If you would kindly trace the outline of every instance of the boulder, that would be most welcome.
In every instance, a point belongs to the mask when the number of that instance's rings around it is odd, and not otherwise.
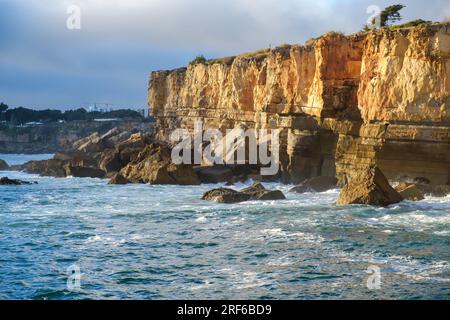
[[[86,138],[76,142],[75,145],[78,146],[77,150],[80,151],[90,154],[90,153],[94,153],[101,152],[107,148],[108,147],[104,139],[101,138],[98,134],[99,133],[95,133]]]
[[[279,190],[268,190],[260,183],[256,183],[249,187],[244,189],[239,192],[241,192],[250,195],[251,199],[260,200],[282,200],[286,199],[286,198],[283,193]]]
[[[359,204],[382,206],[386,206],[400,202],[403,200],[402,196],[394,189],[390,186],[388,181],[381,171],[376,167],[369,167],[369,168],[352,177],[345,187],[341,191],[339,198],[337,202],[338,205]]]
[[[75,166],[67,165],[66,167],[65,165],[66,172],[66,176],[70,176],[84,178],[88,178],[86,177],[93,178],[104,178],[106,173],[102,170],[96,168],[84,167]]]
[[[37,184],[37,182],[33,183],[26,181],[15,179],[10,179],[7,177],[3,177],[1,178],[0,179],[0,185],[26,185]]]
[[[222,188],[214,189],[204,194],[202,198],[204,200],[214,201],[222,203],[235,203],[242,202],[250,200],[281,200],[285,199],[284,194],[279,190],[267,190],[261,183],[256,183],[248,188],[245,188],[240,191],[236,191],[232,189]]]
[[[111,184],[124,185],[129,183],[129,181],[119,173],[117,173],[110,179],[109,184]]]
[[[418,201],[425,199],[423,194],[415,184],[411,184],[401,183],[395,188],[399,193],[405,200]]]
[[[332,189],[336,188],[337,184],[337,179],[333,177],[319,176],[320,177],[316,177],[308,179],[304,181],[290,190],[290,192],[302,193],[309,192],[323,192]]]
[[[140,133],[131,135],[126,141],[121,142],[114,147],[119,154],[121,163],[126,164],[133,162],[141,162],[137,161],[138,156],[145,150],[150,147],[148,145],[148,140],[146,136]],[[145,156],[141,157],[141,161],[146,157]],[[154,149],[154,145],[150,149]],[[170,157],[170,151],[169,154]]]
[[[0,160],[0,171],[5,171],[10,169],[10,168],[6,161],[5,161],[1,159]]]
[[[118,152],[114,149],[106,149],[101,155],[101,157],[99,163],[99,168],[107,173],[113,172],[117,172],[121,170],[123,166],[120,156],[119,152]]]
[[[223,165],[215,165],[213,166],[196,168],[195,171],[199,178],[202,183],[218,183],[230,181],[233,177],[233,171],[229,168]]]
[[[215,201],[215,202],[231,204],[229,203],[237,203],[246,201],[250,199],[252,197],[248,194],[247,194],[230,189],[224,188],[217,188],[219,189],[214,189],[207,192],[203,195],[202,200]]]
[[[136,164],[130,164],[123,168],[120,173],[131,182],[140,183],[145,183],[167,185],[167,184],[180,185],[199,185],[200,181],[190,165],[176,165],[166,161],[161,161],[159,162],[148,159]]]
[[[198,185],[201,183],[197,175],[194,171],[191,165],[182,165],[168,164],[167,169],[169,176],[173,178],[176,184],[183,185]]]

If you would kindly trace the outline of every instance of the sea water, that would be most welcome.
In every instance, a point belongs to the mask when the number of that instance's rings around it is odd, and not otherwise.
[[[17,172],[0,172],[0,176],[35,181],[39,184],[18,186],[0,186],[0,299],[448,299],[450,290],[450,198],[428,198],[419,202],[406,201],[384,208],[365,206],[335,206],[339,190],[317,193],[296,194],[287,192],[291,186],[268,182],[265,187],[283,190],[288,199],[281,201],[253,201],[230,205],[201,201],[203,192],[221,185],[186,186],[108,185],[107,180],[84,178],[51,178]],[[51,156],[0,155],[11,164],[18,164],[33,158],[45,159]],[[79,270],[77,287],[72,285],[73,270]],[[241,189],[251,182],[235,186]],[[374,275],[379,280],[374,287]]]

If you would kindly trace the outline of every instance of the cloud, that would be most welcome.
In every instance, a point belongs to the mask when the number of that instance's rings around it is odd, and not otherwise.
[[[355,0],[148,0],[75,0],[69,1],[39,0],[0,0],[0,73],[4,73],[0,85],[0,100],[7,100],[13,104],[24,104],[42,106],[58,103],[62,105],[81,105],[87,100],[110,98],[123,104],[145,105],[145,89],[148,73],[153,69],[170,68],[184,65],[197,54],[202,53],[209,57],[217,57],[287,43],[302,43],[308,39],[332,30],[350,33],[358,31],[368,18],[366,8],[374,3],[382,8],[392,3],[391,1]],[[450,16],[450,3],[446,0],[438,0],[428,3],[419,0],[403,1],[407,6],[403,11],[405,20],[420,18],[437,21]],[[70,30],[66,29],[67,9],[71,5],[78,5],[81,9],[81,30]],[[46,79],[47,89],[36,85],[37,74]],[[87,83],[90,88],[103,87],[97,91],[85,89]],[[33,102],[26,100],[34,94],[36,98]],[[24,83],[19,88],[16,83]]]

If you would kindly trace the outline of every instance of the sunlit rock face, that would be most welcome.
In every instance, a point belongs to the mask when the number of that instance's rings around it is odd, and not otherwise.
[[[440,24],[393,30],[385,29],[368,33],[348,36],[330,33],[302,45],[287,45],[273,49],[190,65],[186,68],[169,71],[157,71],[152,73],[149,81],[148,104],[157,122],[158,137],[165,140],[175,128],[193,129],[195,119],[203,120],[204,128],[228,129],[244,125],[250,128],[280,128],[282,178],[287,181],[297,182],[315,176],[336,176],[343,185],[357,169],[376,164],[389,179],[403,181],[424,178],[434,184],[450,184],[450,24]]]

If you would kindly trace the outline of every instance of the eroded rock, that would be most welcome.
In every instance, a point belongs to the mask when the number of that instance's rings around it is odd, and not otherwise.
[[[356,174],[342,190],[337,203],[338,205],[361,204],[380,206],[386,206],[403,201],[402,197],[395,189],[391,187],[388,181],[381,171],[376,167],[371,167],[359,173],[361,174]]]
[[[279,190],[269,190],[264,187],[261,183],[256,183],[251,186],[238,191],[231,189],[224,188],[214,189],[205,193],[202,199],[207,200],[225,203],[233,203],[246,201],[251,200],[259,200],[263,201],[270,200],[282,200],[286,199],[283,193]]]
[[[401,183],[395,188],[399,193],[405,200],[418,201],[422,200],[425,198],[421,190],[414,184]]]
[[[226,203],[228,204],[233,203],[237,203],[247,201],[252,197],[248,194],[243,193],[232,189],[222,188],[217,188],[219,189],[214,189],[207,192],[203,195],[202,200],[213,201],[221,203]]]
[[[5,171],[10,169],[10,167],[7,162],[1,159],[0,160],[0,171]]]

